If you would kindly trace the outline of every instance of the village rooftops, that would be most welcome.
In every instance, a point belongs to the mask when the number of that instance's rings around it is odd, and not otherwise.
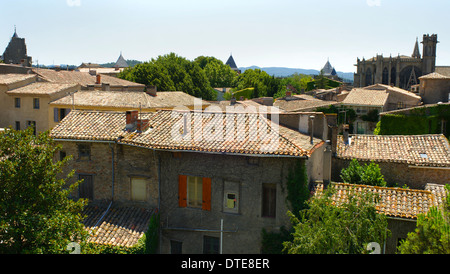
[[[262,115],[254,113],[235,113],[184,111],[161,110],[155,113],[145,113],[139,114],[140,119],[148,121],[148,127],[141,132],[125,130],[127,113],[121,112],[80,111],[76,110],[70,112],[51,132],[51,136],[55,139],[61,141],[67,140],[74,141],[92,140],[97,141],[115,141],[119,143],[159,150],[201,152],[219,154],[264,156],[309,157],[314,150],[324,144],[322,140],[312,137],[312,143],[309,136],[276,124]]]
[[[32,83],[28,85],[18,88],[7,91],[6,93],[12,95],[49,95],[61,92],[67,90],[79,87],[79,85],[75,84],[61,84],[55,83],[39,82],[35,82],[37,83]]]
[[[32,74],[22,74],[11,73],[7,74],[0,74],[0,85],[8,85],[20,82],[27,80],[34,79],[32,78],[36,79],[36,75]]]
[[[354,135],[349,138],[348,144],[345,144],[342,136],[338,136],[337,153],[337,157],[343,159],[355,159],[363,161],[390,162],[404,163],[414,167],[433,167],[450,168],[450,150],[449,143],[444,135],[437,134],[433,135]]]
[[[50,105],[72,107],[72,105],[76,108],[84,108],[100,110],[105,108],[112,109],[138,109],[140,108],[145,111],[150,111],[163,108],[186,107],[194,108],[195,103],[201,103],[203,107],[209,105],[209,103],[183,92],[174,91],[172,92],[157,92],[156,96],[151,95],[143,91],[115,91],[93,90],[82,90],[73,94],[73,96],[66,96],[50,103],[52,104]]]
[[[377,202],[375,206],[378,213],[384,214],[389,217],[412,219],[416,219],[419,214],[426,214],[432,206],[438,207],[442,206],[447,195],[444,185],[428,184],[424,190],[374,186],[343,183],[331,183],[328,187],[332,187],[335,192],[331,198],[335,205],[338,206],[348,202],[348,195],[352,195],[356,193],[361,193],[364,191],[378,195],[379,200]],[[315,195],[320,195],[323,191],[324,185],[320,183],[316,185],[315,191]]]

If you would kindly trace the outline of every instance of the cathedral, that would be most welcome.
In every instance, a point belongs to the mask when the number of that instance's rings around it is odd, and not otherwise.
[[[20,64],[29,67],[33,66],[32,65],[32,58],[28,56],[27,55],[27,49],[24,38],[20,38],[17,34],[16,29],[15,29],[14,33],[8,45],[3,54],[2,59],[4,63],[11,64]]]
[[[383,57],[383,55],[378,55],[367,60],[357,58],[357,70],[354,76],[354,87],[363,87],[375,84],[382,84],[391,85],[408,90],[414,85],[418,84],[420,76],[434,72],[436,67],[436,47],[438,42],[436,34],[429,35],[423,35],[422,46],[423,44],[422,55],[419,49],[419,43],[417,39],[411,56],[399,55],[397,56]]]

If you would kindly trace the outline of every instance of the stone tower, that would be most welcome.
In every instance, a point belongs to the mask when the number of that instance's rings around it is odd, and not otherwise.
[[[422,67],[423,75],[425,75],[431,73],[435,71],[436,55],[436,50],[438,41],[437,40],[437,34],[427,35],[429,34],[424,34],[422,43],[423,45],[423,62]]]
[[[27,50],[24,38],[20,38],[17,34],[16,29],[15,29],[14,33],[8,45],[3,54],[3,61],[8,64],[20,64],[24,66],[31,67],[32,65],[32,58],[28,56],[27,55]]]

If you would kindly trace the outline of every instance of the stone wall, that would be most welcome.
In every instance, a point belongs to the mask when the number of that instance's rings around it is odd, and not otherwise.
[[[438,184],[444,184],[450,182],[450,170],[448,169],[431,168],[409,167],[409,165],[404,163],[384,162],[377,162],[388,186],[400,186],[406,185],[414,189],[423,189],[427,183]],[[340,175],[341,169],[348,167],[350,160],[346,160],[333,157],[332,162],[332,181],[341,181]],[[360,161],[360,164],[369,164],[369,162]]]
[[[280,226],[289,226],[290,222],[286,213],[289,207],[286,198],[286,177],[290,168],[295,164],[296,159],[292,158],[232,156],[200,153],[182,153],[160,152],[161,164],[161,226],[162,230],[161,253],[170,253],[170,241],[182,242],[182,253],[202,253],[204,236],[220,237],[221,219],[223,219],[223,246],[223,253],[261,253],[261,235],[263,227],[268,231],[279,231]],[[199,208],[179,207],[178,200],[178,175],[187,175],[211,178],[211,210],[203,210]],[[264,183],[276,185],[276,218],[262,217],[262,189]],[[238,210],[235,214],[226,212],[224,205],[224,189],[228,182],[235,183],[238,187]]]

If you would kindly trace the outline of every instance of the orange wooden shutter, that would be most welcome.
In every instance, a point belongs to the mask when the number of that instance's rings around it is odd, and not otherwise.
[[[205,210],[211,210],[211,178],[202,178],[202,200],[202,209]]]
[[[187,176],[185,175],[179,175],[179,184],[178,188],[179,192],[179,207],[186,207],[187,205]]]

